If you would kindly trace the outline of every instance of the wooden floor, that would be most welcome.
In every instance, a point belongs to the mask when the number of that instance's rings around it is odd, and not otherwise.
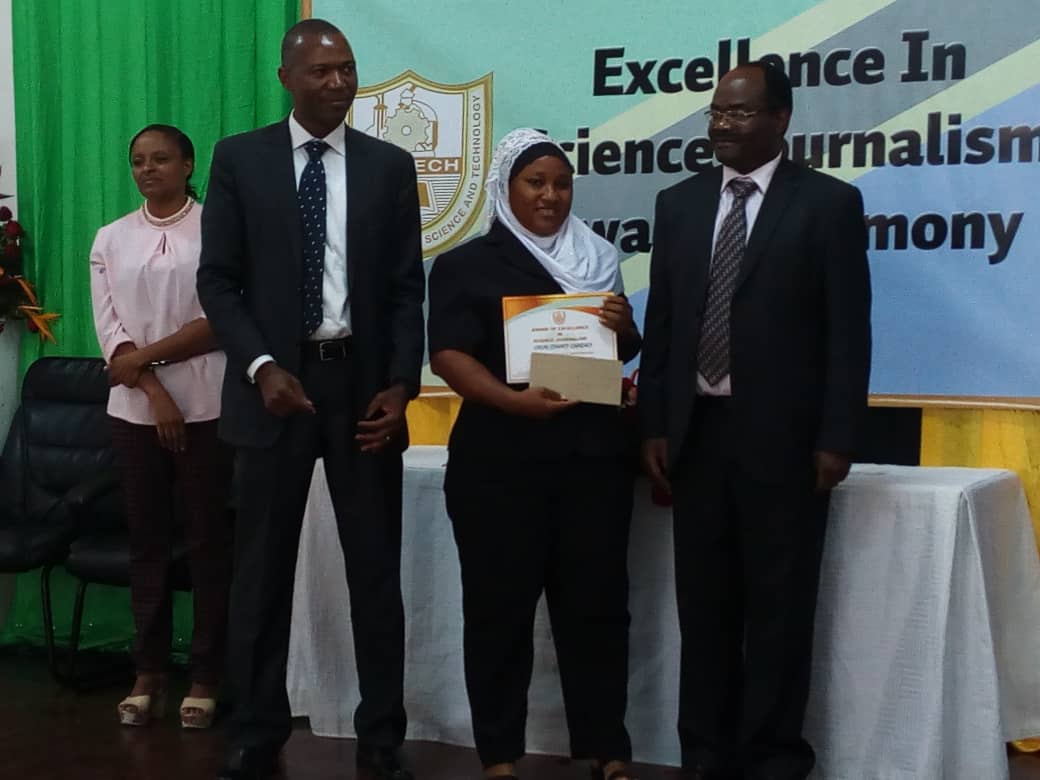
[[[8,651],[0,652],[0,778],[24,780],[209,780],[214,777],[225,744],[220,726],[208,732],[184,732],[178,726],[174,711],[183,690],[184,680],[174,680],[175,694],[166,719],[144,728],[121,728],[116,721],[116,705],[126,692],[122,684],[84,692],[64,690],[51,681],[42,658]],[[284,752],[283,778],[287,780],[349,780],[354,777],[354,741],[313,737],[304,721],[300,721]],[[409,742],[404,747],[419,780],[476,780],[481,773],[473,750],[425,742]],[[530,780],[583,780],[588,777],[582,766],[557,757],[531,756],[521,764],[522,775]],[[1011,780],[1040,780],[1040,756],[1024,755],[1012,757]],[[669,768],[640,766],[641,780],[678,780],[678,771]]]

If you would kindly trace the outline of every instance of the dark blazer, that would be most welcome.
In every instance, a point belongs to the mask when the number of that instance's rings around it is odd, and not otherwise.
[[[851,455],[866,410],[871,351],[870,287],[862,197],[856,187],[783,159],[776,170],[750,235],[731,308],[731,355],[732,407],[745,464],[761,480],[784,480],[811,467],[813,450],[821,449]],[[723,171],[718,167],[663,190],[657,197],[650,285],[638,390],[644,437],[666,437],[672,466],[681,454],[696,403],[697,349],[706,301],[715,221]]]
[[[261,129],[223,139],[215,148],[202,225],[202,246],[198,278],[199,298],[227,360],[220,424],[221,436],[237,446],[270,446],[285,422],[265,411],[259,390],[246,379],[246,368],[259,355],[270,353],[281,367],[298,376],[302,349],[300,283],[302,229],[299,217],[293,155],[287,119]],[[347,269],[353,344],[352,372],[355,402],[360,414],[376,393],[396,382],[405,382],[412,396],[418,394],[423,353],[423,321],[424,277],[421,255],[415,166],[408,152],[347,127],[346,138],[347,172]]]
[[[430,274],[429,347],[431,355],[445,349],[459,350],[473,356],[501,381],[505,382],[506,369],[501,300],[503,296],[563,294],[563,290],[510,231],[496,221],[487,235],[477,237],[438,257]],[[575,454],[617,456],[627,454],[632,444],[619,408],[583,403],[544,421],[507,414],[497,409],[470,401],[464,401],[448,443],[452,456],[501,457],[528,459],[562,457]],[[621,359],[628,361],[639,352],[640,339],[618,342]]]

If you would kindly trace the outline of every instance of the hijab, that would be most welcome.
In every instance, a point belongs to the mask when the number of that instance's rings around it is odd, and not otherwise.
[[[531,147],[540,146],[551,155],[552,150],[543,148],[547,143],[556,149],[561,160],[567,160],[562,148],[546,134],[527,128],[512,130],[496,146],[486,182],[485,224],[482,232],[486,234],[496,219],[512,233],[545,269],[566,293],[606,292],[623,293],[618,252],[614,246],[589,228],[585,223],[570,213],[558,232],[550,236],[540,236],[523,227],[512,212],[509,202],[509,185],[515,165],[520,161],[524,167],[532,161],[523,155]]]

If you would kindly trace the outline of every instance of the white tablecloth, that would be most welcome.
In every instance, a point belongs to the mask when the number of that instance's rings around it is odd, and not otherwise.
[[[815,777],[831,780],[997,780],[1008,775],[1004,741],[1040,734],[1040,569],[1031,524],[1019,482],[1011,472],[993,470],[858,466],[834,495],[821,580],[812,694],[805,728],[819,755]],[[410,738],[472,745],[461,657],[462,617],[458,560],[441,492],[446,454],[442,447],[413,447],[406,454],[402,580],[407,619],[406,703]],[[308,715],[314,733],[325,736],[351,736],[357,689],[344,568],[323,472],[317,468],[300,543],[287,683],[294,715]],[[678,635],[673,591],[670,510],[651,506],[643,483],[638,487],[629,558],[632,620],[628,723],[637,761],[678,764],[677,717]],[[543,604],[537,619],[535,671],[530,693],[528,747],[532,752],[567,753],[568,746],[550,629]]]

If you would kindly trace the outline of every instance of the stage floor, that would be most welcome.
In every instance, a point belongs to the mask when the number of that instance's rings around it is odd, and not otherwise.
[[[212,780],[226,745],[220,724],[208,732],[183,732],[178,726],[175,709],[188,685],[182,674],[175,674],[166,719],[143,728],[121,728],[116,721],[116,706],[126,691],[123,684],[81,693],[62,689],[50,678],[43,657],[7,650],[0,651],[0,777],[27,780]],[[297,719],[294,732],[284,752],[284,780],[348,780],[354,777],[354,740],[314,737],[305,719]],[[427,742],[408,742],[404,749],[418,780],[476,780],[480,777],[479,762],[473,750]],[[541,780],[585,780],[588,776],[583,767],[555,757],[533,755],[522,762],[523,777]],[[678,780],[678,770],[639,766],[640,780]]]
[[[62,689],[50,679],[43,657],[5,649],[0,657],[0,777],[28,780],[55,780],[63,777],[78,780],[208,780],[214,776],[224,747],[224,735],[219,725],[210,732],[183,732],[177,724],[173,705],[183,693],[187,683],[180,674],[174,676],[170,710],[165,720],[140,729],[120,727],[115,720],[116,705],[125,693],[123,684],[81,693]],[[346,780],[354,777],[354,740],[328,739],[312,736],[305,720],[300,719],[284,752],[284,780]],[[419,780],[476,780],[480,776],[478,760],[473,750],[426,742],[410,742],[404,747]],[[582,780],[588,777],[583,767],[552,756],[531,756],[521,764],[522,776],[539,780]],[[1040,757],[1020,754],[1011,759],[1011,780],[1040,780]],[[640,780],[679,780],[678,770],[660,767],[638,766]]]

